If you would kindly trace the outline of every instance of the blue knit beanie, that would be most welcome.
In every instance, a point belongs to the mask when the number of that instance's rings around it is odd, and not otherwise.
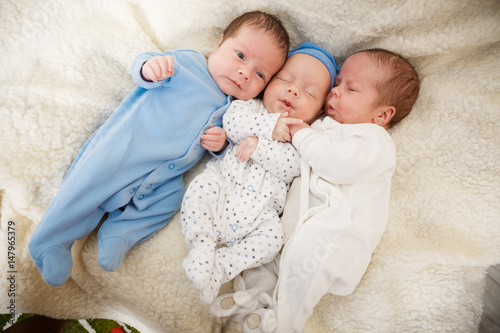
[[[306,42],[294,49],[289,52],[289,57],[295,54],[301,53],[305,54],[310,55],[321,61],[327,68],[330,74],[331,82],[330,89],[333,89],[334,82],[340,68],[335,62],[334,58],[329,52],[322,48],[310,42]]]

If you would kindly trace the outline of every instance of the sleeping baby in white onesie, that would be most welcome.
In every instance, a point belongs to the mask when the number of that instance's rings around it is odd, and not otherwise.
[[[189,253],[183,264],[187,277],[191,279],[203,302],[209,305],[216,297],[222,284],[231,280],[244,270],[262,265],[272,260],[281,250],[283,243],[283,232],[280,220],[289,186],[294,178],[300,174],[300,157],[290,141],[288,125],[302,123],[311,123],[322,110],[324,100],[333,83],[337,70],[332,55],[314,44],[307,43],[291,51],[285,65],[272,80],[266,89],[262,100],[233,101],[223,118],[223,129],[231,144],[223,157],[210,160],[207,164],[206,169],[191,182],[184,197],[181,214],[182,228]]]

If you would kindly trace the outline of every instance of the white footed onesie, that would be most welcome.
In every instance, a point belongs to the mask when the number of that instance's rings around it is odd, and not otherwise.
[[[300,174],[300,159],[293,145],[272,140],[272,133],[280,114],[269,114],[260,100],[233,101],[223,118],[223,127],[229,140],[233,143],[223,157],[210,160],[207,164],[206,169],[193,180],[187,190],[183,201],[181,213],[182,227],[189,254],[183,263],[187,276],[193,281],[195,289],[200,292],[200,297],[204,303],[210,303],[215,299],[222,284],[231,280],[244,270],[270,262],[280,250],[283,243],[283,233],[279,215],[282,213],[288,188],[293,179]],[[235,155],[239,146],[246,137],[259,137],[257,149],[247,162],[240,162]]]
[[[295,134],[292,142],[302,157],[301,175],[291,187],[282,218],[285,237],[285,245],[280,256],[264,266],[244,271],[242,285],[235,294],[246,294],[243,303],[236,299],[239,316],[246,312],[245,332],[301,332],[307,319],[312,313],[314,307],[326,293],[345,295],[352,293],[368,267],[371,257],[385,230],[388,217],[391,180],[395,167],[395,146],[391,137],[383,127],[373,124],[341,124],[330,118],[326,117],[315,122],[311,128],[301,130]],[[269,291],[268,281],[278,278],[270,306],[265,303],[260,286]],[[249,309],[255,311],[251,314],[247,313]],[[268,307],[259,309],[259,305]],[[255,327],[248,327],[256,323]]]

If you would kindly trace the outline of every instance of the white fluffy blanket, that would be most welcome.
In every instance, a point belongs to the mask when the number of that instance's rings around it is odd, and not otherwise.
[[[186,254],[178,216],[151,239],[130,251],[117,272],[103,272],[96,263],[96,234],[76,243],[73,249],[75,263],[71,278],[63,287],[53,288],[43,283],[27,251],[28,239],[57,191],[72,160],[88,136],[101,125],[133,86],[129,68],[135,56],[143,51],[188,48],[208,53],[217,41],[223,28],[235,17],[245,11],[259,9],[279,15],[288,29],[294,47],[307,40],[317,43],[330,50],[340,64],[353,51],[373,47],[387,48],[406,56],[418,69],[422,77],[421,95],[410,116],[390,131],[397,145],[398,164],[393,180],[390,218],[387,230],[363,279],[353,294],[345,297],[326,295],[307,322],[304,332],[474,332],[481,317],[485,270],[490,264],[500,263],[500,179],[499,175],[500,121],[500,3],[496,1],[413,0],[409,1],[293,0],[172,1],[148,0],[2,0],[0,4],[0,212],[1,312],[8,313],[12,299],[17,312],[32,312],[60,318],[111,318],[126,322],[143,332],[240,332],[240,324],[213,318],[201,303],[184,274],[181,263]],[[204,167],[205,158],[188,175],[187,182]],[[15,252],[7,257],[9,238],[15,239]],[[15,290],[15,299],[6,292],[9,287]]]

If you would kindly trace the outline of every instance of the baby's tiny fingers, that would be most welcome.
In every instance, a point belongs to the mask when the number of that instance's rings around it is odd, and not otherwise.
[[[172,57],[168,56],[167,57],[167,70],[170,76],[172,76],[174,73],[174,61]]]
[[[295,124],[299,124],[303,123],[303,120],[295,118],[283,118],[282,120],[288,125]]]
[[[143,76],[148,79],[152,81],[152,82],[156,82],[158,79],[155,72],[154,71],[150,64],[146,64],[143,68]]]

